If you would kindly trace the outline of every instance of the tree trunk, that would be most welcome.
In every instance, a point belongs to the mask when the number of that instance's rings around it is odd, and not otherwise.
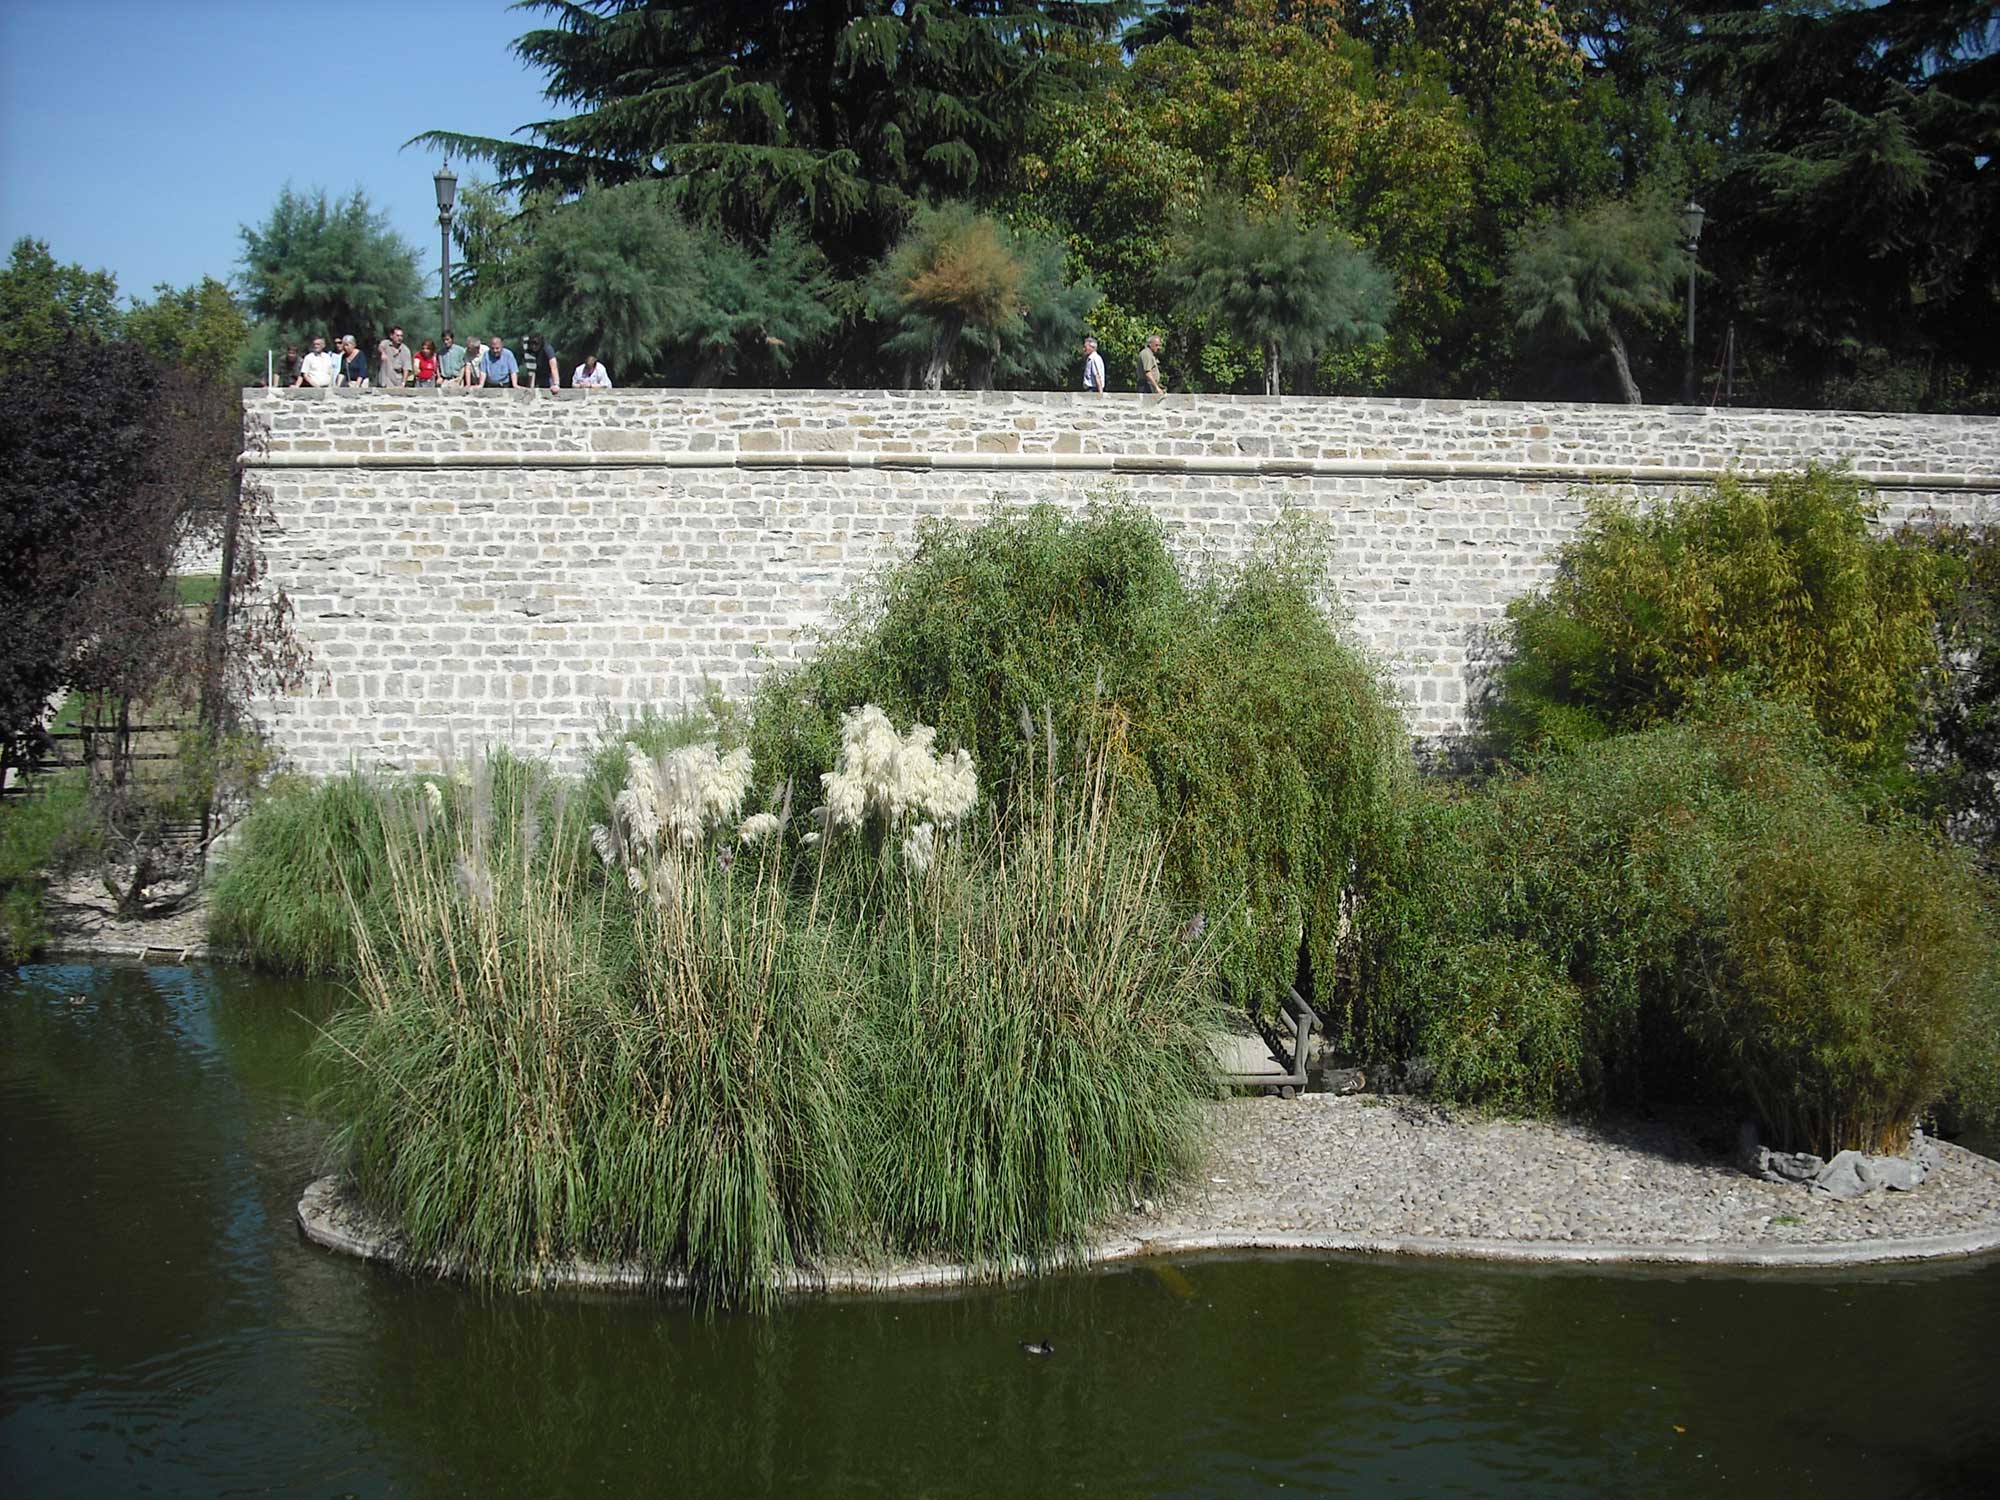
[[[208,749],[207,765],[212,769],[217,763],[226,719],[231,717],[226,680],[230,618],[237,566],[244,477],[239,469],[230,487],[223,532],[218,593],[210,608],[203,658],[203,678],[200,699],[200,724]],[[202,799],[200,856],[204,867],[207,849],[214,832],[216,784],[212,779]]]
[[[1606,322],[1605,333],[1618,378],[1622,397],[1625,403],[1634,405],[1643,404],[1642,394],[1633,377],[1625,344],[1615,325]]]
[[[924,390],[944,390],[944,373],[952,367],[952,360],[958,353],[958,331],[961,325],[954,322],[939,322],[937,336],[930,343],[930,354],[924,355]]]
[[[1281,395],[1281,366],[1279,345],[1275,342],[1266,343],[1264,353],[1265,373],[1265,395],[1270,396]]]

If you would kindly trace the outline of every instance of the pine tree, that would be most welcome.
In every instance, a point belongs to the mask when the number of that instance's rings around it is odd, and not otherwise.
[[[815,240],[840,264],[854,266],[880,257],[920,200],[984,195],[1017,153],[1037,105],[1060,88],[1080,42],[1109,34],[1123,6],[1111,0],[1079,0],[1053,5],[1016,0],[800,0],[783,5],[733,0],[528,0],[555,23],[518,39],[517,54],[548,73],[547,97],[575,112],[527,126],[525,142],[432,131],[419,140],[492,161],[507,187],[572,196],[590,185],[662,177],[684,210],[760,237],[793,213],[803,213]]]

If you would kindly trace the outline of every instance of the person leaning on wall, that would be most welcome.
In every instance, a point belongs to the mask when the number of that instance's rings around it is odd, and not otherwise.
[[[488,389],[521,388],[522,382],[520,378],[518,361],[511,350],[506,349],[502,336],[490,335],[488,342],[488,349],[480,361],[481,385]]]
[[[367,360],[359,348],[353,335],[348,334],[341,337],[339,384],[347,386],[366,386],[369,382],[369,368]]]
[[[295,385],[316,388],[331,388],[336,382],[339,371],[338,355],[326,347],[326,341],[322,336],[311,339],[311,350],[302,357]]]
[[[414,369],[413,354],[405,342],[403,329],[399,326],[393,326],[379,342],[376,350],[375,381],[378,388],[402,388],[410,384]]]
[[[608,371],[595,354],[589,354],[572,370],[571,389],[611,389],[613,384]]]
[[[539,332],[530,334],[526,342],[530,375],[528,382],[532,387],[553,390],[562,388],[559,373],[559,354]]]

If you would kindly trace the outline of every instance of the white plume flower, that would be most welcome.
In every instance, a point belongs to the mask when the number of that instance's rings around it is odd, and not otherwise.
[[[861,777],[843,769],[822,774],[821,781],[826,800],[824,813],[834,827],[859,827],[868,812],[868,788]]]
[[[781,825],[777,815],[770,813],[756,813],[744,819],[737,830],[737,841],[747,847],[753,846],[776,833]]]
[[[842,750],[837,768],[821,776],[829,816],[835,826],[858,827],[870,817],[881,817],[890,828],[899,827],[908,816],[920,816],[948,829],[968,814],[977,801],[977,780],[970,755],[962,749],[941,761],[935,752],[936,728],[919,723],[901,736],[881,708],[871,703],[850,711],[842,720]]]
[[[930,822],[916,823],[902,842],[901,852],[913,872],[920,875],[929,871],[936,859],[935,828]]]
[[[657,769],[651,759],[637,745],[627,744],[627,784],[614,801],[615,810],[623,823],[632,844],[643,850],[657,849],[662,829],[662,788]]]
[[[709,757],[714,763],[702,787],[702,803],[704,815],[714,827],[735,820],[751,787],[752,773],[751,753],[747,747],[740,747],[715,760],[713,747],[709,747]]]
[[[939,763],[930,800],[927,809],[945,829],[953,827],[971,813],[978,801],[978,780],[970,753],[961,747],[947,760]]]

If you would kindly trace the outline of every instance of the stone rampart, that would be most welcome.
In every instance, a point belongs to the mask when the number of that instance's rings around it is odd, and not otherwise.
[[[1545,581],[1592,495],[1662,496],[1732,471],[1751,477],[1812,462],[1845,463],[1878,488],[1884,526],[1928,513],[1965,520],[2000,516],[2000,418],[1438,401],[1002,393],[660,391],[463,393],[287,390],[246,392],[246,465],[270,493],[275,526],[265,540],[271,584],[286,591],[325,678],[319,691],[260,705],[260,715],[297,766],[322,773],[353,763],[431,766],[445,747],[503,741],[571,761],[609,716],[697,700],[707,684],[739,694],[766,668],[798,658],[835,601],[906,549],[919,517],[977,518],[990,508],[1046,501],[1072,509],[1117,492],[1158,514],[1190,554],[1238,555],[1287,507],[1324,522],[1334,546],[1330,584],[1352,611],[1354,634],[1390,668],[1420,739],[1446,740],[1463,730],[1507,601]]]

